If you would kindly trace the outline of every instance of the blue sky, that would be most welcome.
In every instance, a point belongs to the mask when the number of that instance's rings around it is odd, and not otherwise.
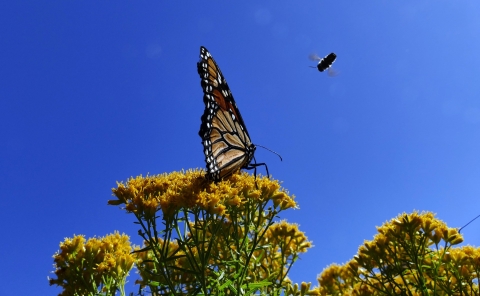
[[[296,196],[301,209],[285,213],[282,217],[299,224],[315,246],[294,265],[290,275],[294,281],[312,281],[328,264],[346,262],[356,253],[358,246],[375,235],[375,227],[405,211],[424,210],[433,211],[451,227],[460,227],[480,213],[480,57],[480,3],[476,1],[360,1],[244,2],[198,1],[187,3],[168,1],[73,2],[69,1],[6,1],[0,5],[0,191],[2,195],[1,238],[2,264],[0,294],[56,295],[60,289],[48,286],[47,277],[52,269],[52,256],[64,238],[79,234],[103,236],[116,230],[130,234],[135,243],[140,244],[132,217],[106,203],[116,182],[138,175],[155,174],[205,166],[198,130],[203,109],[202,92],[196,66],[201,44],[211,52],[225,75],[254,143],[269,147],[282,155],[283,162],[267,151],[257,148],[256,161],[268,163],[271,174]],[[333,78],[308,67],[317,65],[307,58],[311,52],[323,56],[331,52],[338,54],[334,67],[341,74]],[[480,245],[480,220],[463,230],[466,244]]]

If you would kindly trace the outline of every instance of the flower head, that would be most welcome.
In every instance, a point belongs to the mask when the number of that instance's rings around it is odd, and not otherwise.
[[[57,277],[56,279],[50,279],[50,285],[57,285],[64,288],[63,292],[59,295],[82,295],[93,294],[102,289],[106,279],[111,279],[111,282],[115,283],[111,289],[115,290],[118,285],[123,285],[128,274],[133,266],[135,259],[131,253],[131,247],[128,235],[116,233],[104,237],[96,238],[90,238],[87,242],[83,235],[78,235],[71,238],[67,238],[60,245],[60,250],[53,256],[56,268],[54,272]]]
[[[297,207],[293,196],[289,196],[285,189],[281,188],[278,181],[265,177],[258,176],[256,178],[246,173],[234,174],[226,179],[216,183],[206,180],[204,170],[189,170],[185,172],[176,172],[144,177],[140,176],[130,179],[124,183],[118,183],[118,187],[111,190],[118,199],[109,201],[111,205],[125,204],[127,211],[146,218],[155,217],[157,211],[162,211],[164,217],[169,217],[181,208],[188,209],[197,207],[210,213],[220,215],[228,215],[230,207],[235,207],[236,211],[241,211],[247,200],[254,200],[261,202],[272,201],[275,207],[282,210]]]

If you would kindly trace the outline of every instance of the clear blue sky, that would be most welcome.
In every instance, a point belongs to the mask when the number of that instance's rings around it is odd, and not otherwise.
[[[170,1],[4,1],[0,7],[0,188],[3,211],[1,217],[1,295],[56,295],[59,289],[48,286],[47,277],[52,269],[52,257],[62,239],[78,234],[103,236],[116,230],[130,234],[134,242],[140,244],[132,216],[106,204],[117,181],[141,174],[155,174],[205,166],[198,132],[204,107],[197,67],[200,45],[206,46],[219,64],[229,84],[254,143],[266,146],[281,154],[285,161],[262,149],[257,149],[256,161],[268,163],[271,174],[296,196],[301,209],[285,213],[283,218],[299,223],[315,246],[295,264],[290,275],[294,281],[312,281],[329,263],[349,261],[365,239],[372,239],[376,227],[400,213],[416,209],[436,212],[449,226],[460,227],[480,212],[480,1],[261,1],[192,1],[183,3]],[[338,54],[334,67],[341,75],[332,78],[309,67],[317,64],[307,59],[313,52],[323,56],[331,52]],[[480,245],[480,220],[463,230],[466,243]]]

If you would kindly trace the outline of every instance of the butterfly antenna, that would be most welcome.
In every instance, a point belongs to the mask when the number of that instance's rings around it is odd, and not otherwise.
[[[260,147],[265,149],[275,154],[279,157],[282,162],[283,160],[280,154],[266,147],[259,145],[255,145],[256,147]]]
[[[312,66],[308,66],[312,68],[318,68],[313,66]]]
[[[475,220],[480,217],[480,215],[477,216],[473,219],[467,223],[467,224],[460,228],[458,232],[460,233],[462,229],[469,225],[471,223]]]

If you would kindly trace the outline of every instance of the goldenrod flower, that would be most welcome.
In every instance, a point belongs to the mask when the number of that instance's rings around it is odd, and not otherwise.
[[[56,279],[50,279],[50,285],[57,285],[63,287],[63,292],[59,295],[63,296],[72,295],[94,295],[101,291],[111,293],[107,295],[113,295],[117,289],[122,289],[126,278],[136,259],[130,253],[132,248],[127,235],[116,233],[99,238],[90,238],[85,244],[85,238],[81,235],[74,236],[73,238],[66,238],[64,242],[60,244],[60,251],[54,255],[55,271]],[[112,285],[105,285],[107,281]]]
[[[298,254],[306,251],[311,245],[297,226],[286,222],[274,223],[273,219],[283,210],[297,207],[293,197],[285,190],[281,188],[278,181],[262,176],[255,177],[245,173],[234,174],[217,183],[206,180],[204,170],[189,170],[184,172],[176,172],[154,176],[132,178],[112,190],[117,199],[108,202],[112,205],[124,204],[127,212],[134,213],[142,228],[140,235],[145,239],[145,247],[136,251],[139,259],[138,267],[141,278],[137,282],[143,287],[149,287],[152,292],[171,293],[187,293],[201,290],[205,293],[215,294],[219,288],[232,292],[246,284],[268,281],[277,287],[289,281],[286,277],[287,268],[297,259]],[[236,283],[230,283],[230,278],[237,278]],[[157,218],[162,218],[162,223],[158,222]]]
[[[435,218],[434,214],[429,212],[423,213],[415,212],[411,214],[402,214],[388,222],[378,228],[378,233],[372,241],[366,241],[359,249],[358,253],[353,260],[344,265],[332,265],[323,271],[318,280],[320,285],[317,289],[321,295],[399,295],[403,294],[414,295],[478,295],[478,277],[480,269],[480,248],[474,248],[469,246],[460,248],[451,248],[464,240],[456,228],[448,228],[445,223]],[[445,247],[440,249],[442,239]]]
[[[140,176],[130,179],[124,183],[118,183],[118,187],[111,190],[118,200],[110,200],[108,204],[115,205],[124,204],[127,211],[148,219],[155,216],[157,211],[162,211],[165,218],[169,217],[181,209],[199,208],[213,214],[222,215],[228,215],[232,206],[237,211],[242,211],[246,200],[255,200],[259,202],[266,202],[271,200],[276,208],[283,210],[297,207],[296,203],[280,185],[278,181],[265,177],[258,176],[256,178],[246,173],[235,174],[217,183],[212,182],[205,179],[205,172],[201,170],[189,170],[185,172],[176,172],[144,177]]]

